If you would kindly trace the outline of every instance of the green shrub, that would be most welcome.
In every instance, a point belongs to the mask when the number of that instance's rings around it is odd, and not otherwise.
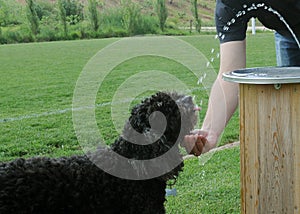
[[[135,32],[135,34],[154,34],[158,33],[159,29],[159,26],[157,20],[154,16],[150,16],[144,15],[146,16],[142,16],[139,22],[139,26]]]
[[[67,37],[68,36],[67,19],[66,10],[63,3],[63,0],[59,0],[58,3],[59,15],[62,26],[63,27],[64,37]]]
[[[165,24],[168,16],[167,6],[166,8],[165,0],[157,0],[156,3],[156,11],[158,16],[159,22],[159,24],[161,31],[164,31],[165,28]]]
[[[75,30],[77,31],[71,31],[69,37],[69,39],[74,40],[80,39],[81,38],[81,34],[79,30]]]
[[[190,33],[188,31],[177,29],[166,28],[164,32],[160,33],[163,35],[170,35],[174,36],[175,35],[177,36],[190,35]]]
[[[89,23],[87,21],[83,21],[77,24],[77,26],[78,30],[80,34],[80,38],[82,39],[87,38],[91,38],[90,32],[92,32],[89,29]]]
[[[32,34],[37,35],[39,32],[39,19],[36,10],[36,5],[34,1],[32,0],[26,0],[27,6],[26,5],[27,13],[27,18],[29,22],[30,27]]]
[[[18,25],[22,23],[24,19],[26,19],[24,11],[22,7],[18,2],[14,1],[0,0],[0,26]]]
[[[17,42],[19,43],[23,43],[21,42],[27,43],[36,41],[35,40],[35,38],[33,36],[31,32],[25,24],[24,24],[20,26],[20,30],[19,30],[21,37],[19,41]]]
[[[0,44],[4,44],[7,43],[4,37],[3,38],[2,28],[0,25]]]
[[[51,25],[42,25],[41,28],[40,33],[36,36],[37,40],[37,41],[41,42],[46,41],[51,41],[62,40],[60,39],[65,38],[58,30]]]
[[[61,0],[61,3],[64,8],[66,15],[66,17],[70,17],[71,16],[76,17],[76,19],[78,22],[82,20],[83,20],[84,16],[83,11],[84,5],[80,2],[82,1],[74,0]]]
[[[79,23],[75,25],[70,26],[69,31],[68,39],[72,40],[93,38],[91,34],[92,31],[90,29],[88,23],[86,23],[82,21],[82,22]]]
[[[123,14],[122,21],[123,25],[128,31],[129,35],[132,35],[141,34],[142,29],[142,25],[141,21],[142,19],[141,8],[138,4],[133,2],[130,0],[123,0],[121,1]]]
[[[33,42],[34,41],[34,37],[33,37],[31,32],[26,25],[20,25],[22,26],[11,28],[9,28],[2,32],[2,36],[0,38],[0,43],[2,44],[21,43]]]
[[[35,10],[40,21],[44,17],[48,17],[52,16],[55,12],[55,8],[53,3],[48,2],[50,1],[41,0],[37,0],[35,3]]]
[[[101,30],[99,34],[99,37],[102,38],[120,37],[125,37],[129,36],[128,31],[126,29],[118,27],[108,26],[110,27],[107,27]]]
[[[100,14],[100,24],[101,28],[107,28],[111,26],[119,28],[124,28],[122,21],[123,19],[123,11],[118,8],[110,8],[112,9],[107,9]]]
[[[18,43],[19,40],[20,42],[21,38],[21,33],[20,35],[19,31],[6,31],[4,35],[4,39],[5,38],[7,43],[9,44],[14,43]]]
[[[99,17],[98,4],[97,0],[88,0],[89,19],[90,20],[91,26],[94,32],[97,32],[99,28]]]
[[[130,0],[125,0],[121,2],[123,3],[122,4],[123,10],[122,8],[123,14],[122,19],[123,27],[127,30],[129,35],[151,34],[157,33],[158,29],[158,24],[156,18],[150,15],[144,14],[142,14],[141,9],[142,9],[140,5],[136,3],[134,3]]]

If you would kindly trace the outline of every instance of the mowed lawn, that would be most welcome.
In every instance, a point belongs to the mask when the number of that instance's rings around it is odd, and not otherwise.
[[[75,133],[72,118],[72,100],[77,81],[84,67],[97,52],[120,39],[107,39],[9,45],[0,46],[0,161],[6,161],[21,157],[27,158],[34,156],[51,156],[55,157],[64,155],[83,154]],[[168,197],[166,208],[168,213],[239,213],[239,148],[216,152],[204,165],[197,158],[185,161],[185,170],[179,177],[175,186],[178,193],[176,197]],[[185,66],[173,60],[157,56],[149,55],[138,57],[122,62],[111,71],[99,89],[96,101],[96,116],[98,128],[107,144],[112,143],[118,134],[115,129],[111,117],[111,102],[116,91],[122,83],[134,75],[144,71],[155,70],[166,72],[174,76],[188,86],[197,103],[202,106],[199,122],[200,126],[207,107],[209,86],[205,88]],[[260,33],[254,36],[248,35],[247,44],[247,67],[270,66],[275,66],[275,54],[273,34],[269,33]],[[202,36],[176,37],[193,46],[201,52],[212,67],[211,72],[217,72],[219,64],[218,51],[219,53],[218,42],[213,35],[200,35]],[[222,136],[220,145],[238,140],[238,111],[233,118]],[[142,91],[134,102],[127,104],[131,106],[142,98],[154,92],[152,91]],[[203,78],[203,83],[207,80]],[[147,84],[147,80],[142,80]]]

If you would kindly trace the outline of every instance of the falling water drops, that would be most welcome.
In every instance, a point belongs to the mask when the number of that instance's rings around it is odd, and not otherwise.
[[[199,85],[202,84],[203,81],[203,77],[200,77],[198,80],[197,84]]]

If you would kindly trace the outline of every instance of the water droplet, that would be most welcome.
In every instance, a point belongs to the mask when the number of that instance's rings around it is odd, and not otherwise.
[[[228,26],[224,26],[223,29],[224,31],[228,31],[229,29],[229,27]]]
[[[216,33],[215,38],[216,39],[218,39],[218,35]]]
[[[220,53],[217,53],[216,56],[218,59],[220,57]]]
[[[210,58],[212,59],[209,61],[214,62],[214,58]]]
[[[261,4],[257,4],[257,7],[263,7],[264,5],[264,3],[259,3]]]
[[[210,62],[207,62],[206,67],[209,67],[210,66]]]
[[[224,33],[221,37],[221,38],[223,41],[225,37]]]
[[[208,74],[204,73],[203,78],[205,79],[207,75]]]
[[[247,5],[244,4],[243,7],[246,8],[247,8]]]
[[[215,49],[213,47],[211,50],[211,53],[214,53]]]
[[[236,15],[237,18],[240,18],[238,17],[242,16],[242,11],[239,11]]]
[[[203,77],[200,77],[198,80],[197,84],[199,85],[202,84],[203,81]]]

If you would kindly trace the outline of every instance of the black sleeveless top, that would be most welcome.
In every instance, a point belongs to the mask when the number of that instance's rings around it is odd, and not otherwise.
[[[239,41],[244,40],[246,36],[247,24],[250,18],[255,17],[259,19],[259,20],[265,27],[276,30],[278,32],[285,35],[291,35],[287,27],[284,22],[286,22],[297,36],[300,39],[300,0],[230,0],[217,0],[215,12],[215,17],[217,32],[221,43],[232,41]]]

